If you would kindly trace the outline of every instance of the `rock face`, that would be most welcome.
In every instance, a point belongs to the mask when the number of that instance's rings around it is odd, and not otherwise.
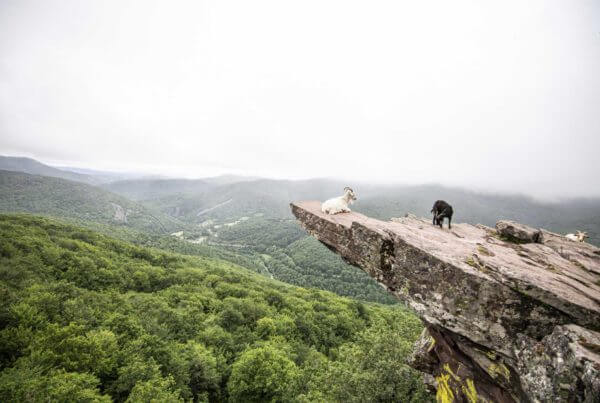
[[[571,401],[600,402],[600,249],[584,243],[572,242],[557,234],[512,223],[511,238],[483,225],[454,224],[451,231],[434,227],[429,221],[410,216],[383,222],[354,212],[328,216],[320,211],[320,201],[292,203],[292,212],[306,230],[349,263],[359,267],[411,307],[422,320],[426,329],[416,344],[411,363],[415,368],[434,376],[438,401],[492,401],[497,402],[546,401]],[[523,244],[523,237],[533,240]]]
[[[127,213],[123,207],[115,203],[110,202],[114,209],[114,215],[113,219],[118,222],[125,223],[127,223]]]

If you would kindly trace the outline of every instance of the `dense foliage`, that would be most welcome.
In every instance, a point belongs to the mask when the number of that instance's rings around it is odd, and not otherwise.
[[[362,300],[390,304],[398,303],[397,299],[387,292],[373,279],[361,270],[345,263],[338,255],[333,253],[315,239],[311,237],[304,237],[283,248],[272,247],[267,250],[267,254],[262,255],[269,272],[276,278],[282,281],[297,285],[315,287],[334,292],[339,295],[346,296]]]
[[[271,280],[221,260],[180,255],[136,246],[78,227],[43,218],[20,215],[0,215],[0,401],[59,401],[74,400],[97,401],[300,401],[423,401],[429,399],[417,374],[402,363],[421,329],[420,321],[400,307],[366,304],[321,291],[301,289]]]
[[[236,225],[224,225],[217,231],[218,238],[211,241],[226,244],[237,244],[249,247],[259,252],[264,252],[271,247],[285,247],[300,239],[307,237],[305,230],[301,229],[296,220],[291,219],[287,219],[256,217],[251,217],[247,221],[241,222]]]
[[[272,278],[303,287],[315,287],[342,295],[366,301],[392,304],[398,301],[377,284],[375,280],[361,270],[345,263],[337,254],[333,253],[312,237],[306,236],[306,232],[300,228],[295,220],[258,217],[251,218],[232,226],[223,226],[216,231],[217,236],[209,239],[210,246],[199,245],[163,237],[153,237],[143,236],[133,239],[134,242],[182,253],[217,257],[240,265]]]

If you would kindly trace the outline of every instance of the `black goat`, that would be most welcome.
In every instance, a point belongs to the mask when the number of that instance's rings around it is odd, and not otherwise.
[[[432,208],[431,213],[433,213],[433,225],[438,225],[442,228],[444,218],[448,217],[448,225],[451,230],[451,221],[453,213],[453,208],[446,202],[442,200],[437,200],[434,204]]]

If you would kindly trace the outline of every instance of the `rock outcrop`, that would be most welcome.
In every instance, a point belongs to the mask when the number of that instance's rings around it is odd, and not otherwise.
[[[501,220],[496,223],[496,229],[499,234],[509,241],[520,243],[543,243],[543,234],[542,230],[533,228],[513,221]]]
[[[397,297],[407,303],[423,321],[426,329],[416,344],[410,365],[435,377],[438,401],[479,401],[510,402],[533,401],[571,401],[600,402],[600,249],[585,243],[572,242],[560,235],[514,223],[499,225],[500,231],[512,226],[510,236],[483,225],[453,224],[452,230],[435,228],[429,221],[410,216],[387,222],[376,220],[354,212],[335,215],[322,214],[319,201],[292,203],[292,212],[307,231],[349,263],[361,268]]]
[[[127,212],[123,207],[118,204],[111,202],[110,204],[113,206],[114,210],[114,215],[113,220],[122,223],[127,223]]]

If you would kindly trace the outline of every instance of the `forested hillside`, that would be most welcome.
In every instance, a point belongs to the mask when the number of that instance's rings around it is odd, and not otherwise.
[[[345,264],[336,256],[307,236],[292,219],[267,218],[264,213],[255,214],[245,225],[223,225],[219,231],[209,226],[192,225],[187,217],[174,217],[161,213],[150,203],[143,205],[97,187],[61,179],[4,171],[0,171],[0,212],[27,212],[65,218],[94,230],[139,244],[157,247],[176,252],[208,257],[217,257],[243,266],[270,277],[301,286],[316,287],[367,301],[386,303],[395,303],[394,299],[382,289],[367,275],[358,269]],[[178,185],[195,187],[199,181],[186,181],[140,180],[144,185],[132,190],[154,192],[156,184],[161,184],[158,191],[182,190]],[[184,239],[166,238],[171,233],[183,231]],[[314,254],[314,262],[310,263],[310,258],[301,261],[297,258],[307,253]],[[290,245],[303,237],[308,241],[295,247]],[[251,207],[259,204],[255,199],[248,199]],[[216,182],[234,179],[227,177],[222,179],[214,178]],[[208,242],[196,243],[197,239],[206,239]],[[305,250],[311,243],[313,251]],[[123,184],[136,181],[117,182]],[[170,185],[162,187],[165,182]]]
[[[138,245],[149,246],[184,254],[217,258],[240,265],[268,277],[303,287],[314,287],[334,292],[339,295],[355,298],[361,300],[394,305],[398,301],[382,288],[369,276],[361,270],[346,263],[313,238],[304,236],[296,237],[292,236],[285,241],[273,241],[273,245],[269,247],[263,243],[256,247],[239,244],[235,246],[224,244],[201,244],[188,242],[172,236],[151,235],[129,232],[121,236]],[[269,234],[269,232],[260,232],[260,234]],[[272,239],[276,239],[276,231]]]
[[[0,171],[0,212],[25,212],[48,215],[80,221],[135,229],[151,233],[167,233],[187,227],[184,224],[173,218],[97,187],[77,182],[57,178],[6,171]]]
[[[275,278],[295,285],[315,287],[335,292],[339,295],[382,303],[394,303],[398,301],[381,287],[368,275],[361,270],[345,263],[338,255],[334,254],[312,237],[306,236],[306,232],[300,228],[295,220],[285,219],[266,219],[262,217],[255,217],[235,225],[217,229],[217,237],[210,241],[214,245],[236,245],[238,253],[259,258],[266,269],[266,273]]]
[[[271,280],[221,260],[186,256],[140,247],[54,220],[24,215],[0,215],[0,324],[0,401],[177,401],[342,401],[347,402],[386,401],[425,401],[429,399],[417,374],[403,363],[421,329],[419,321],[403,308],[366,304],[321,291],[301,289]]]

